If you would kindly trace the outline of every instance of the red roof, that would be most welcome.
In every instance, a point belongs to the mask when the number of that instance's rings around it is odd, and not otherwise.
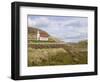
[[[48,37],[49,35],[48,34],[44,32],[40,32],[40,37]]]

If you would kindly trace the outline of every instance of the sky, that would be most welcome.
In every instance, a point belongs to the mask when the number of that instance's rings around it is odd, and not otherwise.
[[[49,33],[48,34],[61,40],[65,42],[78,42],[82,40],[86,40],[88,36],[88,19],[87,17],[83,17],[67,16],[55,16],[39,15],[28,15],[28,27],[37,28],[45,31]]]

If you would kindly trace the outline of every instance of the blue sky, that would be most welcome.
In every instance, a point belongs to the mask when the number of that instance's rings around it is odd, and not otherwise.
[[[82,17],[66,16],[44,16],[40,15],[42,16],[36,15],[29,15],[28,18],[28,25],[29,27],[38,28],[43,30],[49,33],[49,35],[53,36],[63,41],[68,42],[78,42],[82,40],[86,40],[88,36],[88,18],[86,17]]]

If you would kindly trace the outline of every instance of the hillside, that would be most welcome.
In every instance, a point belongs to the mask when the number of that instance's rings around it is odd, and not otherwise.
[[[61,41],[54,37],[50,35],[48,33],[40,29],[37,28],[28,27],[28,40],[29,40],[29,42],[33,43],[32,42],[38,42],[36,40],[37,37],[36,36],[37,36],[37,31],[39,31],[40,33],[42,33],[48,36],[48,41],[47,42],[61,42]],[[42,43],[43,41],[41,41]],[[40,41],[39,41],[40,42]],[[46,41],[45,42],[46,42]]]
[[[81,64],[86,64],[88,63],[87,59],[88,59],[87,42],[88,41],[79,41],[81,42],[70,44],[30,44],[28,48],[28,66],[38,66],[53,65],[69,65],[74,64],[72,65]]]
[[[50,35],[46,32],[42,30],[36,28],[28,27],[28,39],[36,39],[37,30],[38,31],[39,31],[44,33],[49,36]]]

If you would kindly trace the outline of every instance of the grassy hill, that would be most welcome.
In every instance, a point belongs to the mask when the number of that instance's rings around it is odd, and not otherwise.
[[[28,66],[39,66],[54,65],[69,65],[73,64],[71,65],[82,64],[87,64],[88,62],[87,63],[88,55],[88,51],[87,49],[88,45],[87,47],[88,43],[87,40],[81,41],[77,43],[73,43],[61,44],[55,44],[58,43],[62,42],[61,43],[63,42],[61,41],[55,37],[52,36],[46,32],[40,29],[36,28],[28,27]],[[37,41],[36,39],[37,31],[39,31],[46,34],[47,36],[48,34],[48,41]],[[48,43],[52,43],[53,44],[48,44]],[[45,44],[40,44],[42,43],[43,43]],[[37,44],[38,42],[39,44]]]
[[[28,40],[29,40],[29,43],[44,42],[44,41],[38,41],[36,40],[36,36],[37,36],[37,31],[42,32],[42,33],[45,33],[46,35],[48,35],[48,41],[47,42],[55,42],[59,40],[55,39],[54,37],[50,36],[47,32],[43,31],[44,30],[38,29],[38,28],[32,28],[32,27],[28,27]],[[46,41],[45,42],[46,42]]]
[[[42,32],[48,35],[50,35],[48,33],[44,31],[37,28],[28,27],[28,39],[31,39],[36,40],[37,32],[38,31]]]
[[[88,62],[87,63],[88,56],[87,45],[87,41],[80,41],[79,43],[69,44],[71,45],[67,44],[62,44],[62,46],[58,47],[51,46],[51,44],[44,44],[44,47],[40,48],[39,48],[28,47],[28,66],[39,66],[54,65],[69,65],[73,64],[71,65],[82,64],[87,64]],[[57,43],[56,46],[58,46]],[[36,46],[38,47],[38,45]]]

